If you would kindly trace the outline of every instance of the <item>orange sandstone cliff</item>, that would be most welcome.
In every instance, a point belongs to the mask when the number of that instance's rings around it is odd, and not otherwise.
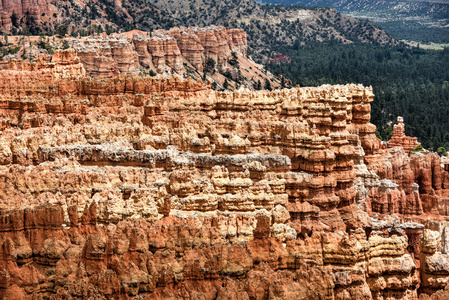
[[[106,78],[83,76],[84,70],[75,51],[65,50],[41,59],[40,63],[17,66],[14,62],[2,65],[0,73],[0,243],[0,295],[5,299],[275,299],[415,299],[444,298],[449,275],[448,201],[449,173],[436,154],[426,152],[408,155],[403,147],[382,148],[370,119],[370,104],[373,100],[372,89],[358,85],[309,87],[255,92],[243,88],[236,91],[217,92],[201,82],[174,76],[141,77],[128,73]],[[153,57],[147,61],[144,46],[139,45],[138,62],[154,63]]]
[[[105,77],[112,77],[122,73],[139,73],[139,66],[144,70],[152,70],[159,74],[170,73],[176,73],[182,75],[186,70],[183,64],[190,65],[199,71],[203,71],[203,65],[209,57],[217,63],[217,68],[228,67],[227,62],[233,52],[241,54],[241,58],[246,58],[247,50],[247,40],[246,33],[240,29],[227,29],[221,26],[208,26],[210,27],[173,28],[167,31],[163,30],[157,30],[150,33],[135,31],[124,34],[118,34],[95,36],[90,36],[86,38],[74,38],[68,42],[78,51],[80,58],[88,73],[94,76]]]

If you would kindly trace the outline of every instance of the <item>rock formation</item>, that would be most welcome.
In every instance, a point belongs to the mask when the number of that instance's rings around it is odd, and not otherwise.
[[[405,126],[403,121],[404,121],[402,117],[398,117],[397,120],[398,124],[393,125],[393,134],[391,138],[388,142],[388,147],[393,148],[391,147],[396,147],[398,146],[404,148],[404,150],[408,151],[413,149],[417,147],[417,146],[421,144],[418,142],[416,137],[409,137],[405,135]]]
[[[86,74],[84,67],[79,58],[76,51],[69,49],[65,51],[57,50],[51,55],[40,55],[35,63],[20,59],[16,59],[9,57],[1,61],[0,62],[0,70],[4,70],[2,77],[9,73],[11,74],[15,73],[21,80],[25,79],[23,71],[32,72],[28,75],[35,76],[41,76],[41,79],[47,78],[49,80],[54,80],[68,78],[75,78],[84,77]],[[10,78],[4,82],[16,84],[21,84],[16,82],[11,78]]]
[[[428,152],[408,154],[402,147],[384,148],[374,134],[376,129],[370,122],[370,104],[373,100],[372,88],[356,85],[309,87],[253,92],[246,89],[218,92],[202,82],[173,76],[139,76],[128,73],[106,78],[86,76],[75,51],[65,50],[39,59],[39,63],[19,64],[13,60],[1,65],[0,78],[0,246],[0,293],[4,299],[84,299],[88,298],[115,299],[235,299],[411,299],[447,296],[446,283],[449,278],[447,234],[449,171],[435,154]],[[154,58],[148,46],[154,37],[135,38],[136,61],[154,65]],[[129,50],[125,47],[116,53],[118,38],[112,42],[107,56],[112,60]],[[203,37],[211,43],[201,51],[221,52],[220,47],[207,32]],[[113,68],[129,70],[133,64],[123,61]],[[175,63],[176,51],[170,58],[164,56],[165,64]]]

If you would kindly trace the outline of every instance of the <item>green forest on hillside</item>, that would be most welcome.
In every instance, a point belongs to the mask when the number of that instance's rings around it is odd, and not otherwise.
[[[399,47],[392,48],[366,44],[357,44],[345,45],[338,43],[330,42],[326,43],[315,43],[304,46],[297,45],[279,47],[276,51],[292,58],[292,62],[288,64],[271,64],[267,67],[275,74],[282,74],[292,80],[293,85],[310,86],[329,84],[361,83],[367,86],[373,86],[375,97],[372,107],[372,121],[378,128],[378,135],[384,140],[388,140],[392,132],[392,126],[396,121],[397,116],[404,116],[406,126],[406,134],[410,136],[416,136],[425,148],[436,150],[442,146],[449,150],[449,47],[439,51],[435,50],[411,49]]]
[[[449,43],[449,1],[407,0],[391,0],[387,1],[369,0],[259,0],[263,3],[267,3],[280,4],[288,6],[301,5],[307,7],[327,7],[334,8],[338,11],[360,19],[368,19],[374,22],[398,40],[404,40],[415,41],[423,43]]]

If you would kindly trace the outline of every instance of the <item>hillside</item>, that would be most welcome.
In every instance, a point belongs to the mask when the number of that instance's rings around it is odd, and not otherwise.
[[[430,42],[449,43],[449,1],[445,0],[437,0],[433,1],[425,0],[394,0],[390,1],[374,0],[267,0],[262,0],[262,2],[269,3],[275,3],[287,5],[295,5],[329,7],[333,8],[357,18],[368,19],[374,22],[398,39],[410,40],[424,42]]]
[[[170,1],[152,0],[132,1],[128,0],[118,1],[101,0],[97,1],[60,1],[48,2],[44,0],[37,2],[25,2],[19,7],[5,3],[0,11],[3,15],[1,22],[4,32],[16,34],[30,34],[35,35],[43,33],[85,35],[104,31],[109,33],[121,30],[127,31],[134,29],[145,31],[151,31],[157,29],[167,29],[177,26],[200,26],[219,25],[244,29],[249,37],[249,46],[258,53],[268,49],[274,44],[292,44],[305,41],[337,40],[346,43],[357,41],[387,45],[396,44],[395,40],[377,26],[370,22],[358,20],[340,13],[332,9],[318,8],[288,7],[261,5],[249,0],[218,0]]]

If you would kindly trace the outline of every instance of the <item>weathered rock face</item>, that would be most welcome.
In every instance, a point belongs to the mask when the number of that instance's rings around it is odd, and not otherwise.
[[[153,66],[156,70],[157,73],[166,73],[172,70],[178,74],[182,74],[185,70],[182,63],[182,58],[181,53],[176,40],[172,37],[167,35],[162,32],[156,32],[153,37],[147,38],[138,35],[133,38],[138,40],[141,39],[146,43],[146,47],[144,53],[139,53],[139,57],[141,57],[145,60],[149,60],[151,62],[147,66]]]
[[[414,299],[425,294],[443,297],[449,274],[445,269],[447,251],[446,196],[448,173],[436,155],[430,153],[408,154],[401,148],[382,149],[369,116],[373,90],[360,85],[328,86],[253,92],[243,89],[233,92],[215,92],[200,81],[184,80],[176,76],[141,77],[129,74],[106,78],[84,77],[76,52],[70,50],[41,58],[37,64],[4,63],[0,72],[0,208],[0,293],[4,299],[71,299],[95,298],[196,299],[200,294],[203,299],[305,299],[324,297],[331,299]],[[138,63],[154,64],[153,48],[148,46],[153,38],[134,38]],[[121,53],[110,50],[110,59]],[[172,64],[164,54],[164,63]],[[125,63],[116,69],[130,67]]]
[[[44,0],[36,0],[32,1],[22,0],[18,1],[14,0],[3,0],[0,4],[0,8],[1,22],[0,26],[6,31],[10,31],[12,27],[11,16],[15,13],[18,19],[25,17],[32,17],[36,22],[43,21],[49,21],[49,16],[51,11],[54,11],[54,7],[50,4],[50,1]]]
[[[177,27],[176,30],[170,30],[170,32],[162,31],[158,31],[158,35],[171,37],[176,40],[179,50],[182,54],[185,59],[194,67],[199,70],[203,71],[203,54],[205,50],[197,34],[183,30],[179,30]]]
[[[81,61],[85,67],[86,71],[91,75],[97,77],[112,77],[122,73],[139,73],[139,62],[137,53],[133,49],[132,45],[128,40],[125,35],[120,35],[114,34],[109,36],[94,36],[83,39],[77,39],[72,41],[73,46],[78,52]]]
[[[227,65],[227,61],[231,56],[232,51],[246,56],[247,50],[247,37],[245,32],[241,29],[227,29],[221,26],[209,26],[211,27],[199,28],[173,28],[168,31],[169,32],[159,31],[158,32],[167,34],[173,37],[178,41],[178,45],[184,57],[193,65],[202,70],[202,66],[199,65],[200,62],[205,62],[205,58],[212,58],[217,63],[219,67],[223,67]]]

